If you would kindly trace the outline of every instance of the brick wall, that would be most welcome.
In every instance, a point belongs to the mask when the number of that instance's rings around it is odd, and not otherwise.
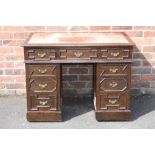
[[[0,95],[17,94],[25,94],[25,74],[24,65],[23,48],[20,47],[24,41],[29,35],[32,32],[65,32],[69,31],[92,32],[104,32],[111,31],[109,32],[115,31],[113,32],[123,31],[127,33],[135,43],[136,45],[134,48],[133,57],[132,80],[132,89],[136,92],[149,93],[153,93],[155,89],[155,26],[0,26]],[[68,65],[63,65],[63,89],[64,95],[91,95],[92,91],[92,65]]]

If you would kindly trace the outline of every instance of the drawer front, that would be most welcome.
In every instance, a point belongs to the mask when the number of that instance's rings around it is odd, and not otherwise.
[[[127,59],[131,58],[131,56],[130,49],[101,49],[101,58],[106,59],[117,59],[115,60],[120,59]]]
[[[56,51],[53,49],[32,49],[24,51],[26,52],[25,55],[25,59],[28,60],[41,61],[39,60],[44,61],[49,60],[56,59]]]
[[[127,79],[124,77],[103,77],[100,82],[100,91],[106,92],[111,91],[122,91],[126,90],[128,86]]]
[[[107,110],[124,110],[129,109],[129,95],[126,91],[122,93],[115,93],[109,92],[111,93],[105,93],[101,95],[100,96],[100,109]]]
[[[98,56],[97,52],[98,53],[97,49],[61,49],[63,50],[59,50],[60,54],[60,59],[93,59],[98,57]]]
[[[123,75],[127,75],[128,74],[130,65],[128,64],[104,64],[106,65],[100,64],[102,65],[99,65],[100,74],[101,76],[108,75],[121,75],[119,74]]]
[[[30,97],[30,101],[29,103],[28,110],[35,111],[46,111],[57,110],[57,97],[55,96],[53,96],[49,94],[43,94],[35,95],[37,94],[32,94],[28,97]]]
[[[34,93],[35,92],[51,92],[51,93],[56,91],[57,81],[56,77],[36,77],[38,78],[33,77],[30,79],[29,86],[30,91]]]
[[[27,75],[36,76],[41,75],[45,76],[48,75],[53,76],[51,75],[55,76],[57,73],[57,65],[49,65],[43,64],[45,65],[26,65],[27,69],[26,68],[27,72]]]

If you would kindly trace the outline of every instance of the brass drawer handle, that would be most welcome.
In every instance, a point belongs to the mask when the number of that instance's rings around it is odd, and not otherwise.
[[[109,69],[111,71],[109,72],[116,73],[118,70],[118,68],[113,68]]]
[[[38,69],[39,73],[44,74],[47,72],[47,69],[39,69],[39,71]]]
[[[43,89],[48,86],[46,85],[48,84],[39,84],[39,87]]]
[[[109,103],[114,104],[118,101],[115,99],[109,99]]]
[[[111,52],[111,56],[117,57],[117,55],[118,57],[120,53],[118,52]]]
[[[113,82],[110,83],[109,86],[113,87],[113,88],[117,86],[118,84],[118,83],[113,81]]]
[[[49,102],[45,101],[40,101],[39,104],[43,106],[47,104]]]
[[[78,58],[80,58],[83,54],[83,52],[74,52],[74,55]]]
[[[44,53],[38,53],[37,55],[41,58],[45,57],[46,56],[46,52],[42,52]]]

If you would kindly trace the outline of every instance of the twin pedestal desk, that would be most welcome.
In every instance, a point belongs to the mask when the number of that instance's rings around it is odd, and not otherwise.
[[[130,96],[131,74],[131,67],[132,57],[133,43],[128,36],[124,33],[76,33],[33,33],[25,43],[23,46],[24,50],[26,71],[27,104],[27,121],[62,121],[62,115],[61,106],[62,102],[61,91],[61,71],[62,65],[67,63],[71,64],[80,63],[84,64],[85,63],[94,65],[94,99],[95,113],[96,119],[100,121],[105,120],[129,120],[131,112],[130,107]]]

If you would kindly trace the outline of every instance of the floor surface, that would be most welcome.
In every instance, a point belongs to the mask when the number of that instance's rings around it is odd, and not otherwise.
[[[20,128],[28,129],[32,129],[30,128],[37,129],[39,128],[44,129],[50,128],[53,129],[71,129],[69,128],[78,129],[111,129],[124,128],[122,129],[138,128],[142,129],[143,128],[155,128],[155,95],[149,96],[150,95],[146,95],[142,96],[138,96],[132,97],[132,116],[130,121],[123,121],[119,122],[119,121],[100,122],[96,121],[93,107],[92,102],[90,99],[77,99],[65,101],[63,103],[63,108],[62,106],[63,113],[63,117],[64,121],[62,122],[35,122],[31,123],[26,120],[26,97],[24,96],[4,97],[0,97],[0,128],[9,129],[7,128],[16,129],[22,129]]]

